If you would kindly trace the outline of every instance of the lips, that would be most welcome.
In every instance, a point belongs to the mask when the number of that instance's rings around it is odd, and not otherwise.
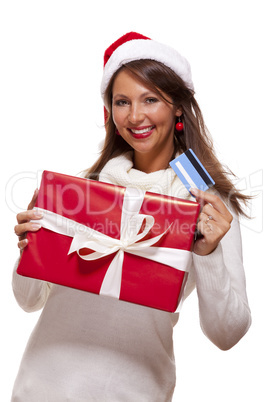
[[[155,127],[156,126],[152,125],[150,126],[146,126],[138,127],[128,128],[128,130],[134,138],[140,139],[145,138],[146,138],[151,135]]]

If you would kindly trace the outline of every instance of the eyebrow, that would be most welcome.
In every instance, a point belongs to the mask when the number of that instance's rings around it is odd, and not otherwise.
[[[114,97],[112,98],[121,97],[127,98],[127,96],[123,94],[116,94],[112,96]]]
[[[140,97],[145,97],[150,95],[151,96],[159,96],[158,94],[152,91],[148,91],[143,93],[142,93]],[[121,93],[113,95],[113,98],[121,97],[126,98],[130,98],[125,94],[119,94]]]

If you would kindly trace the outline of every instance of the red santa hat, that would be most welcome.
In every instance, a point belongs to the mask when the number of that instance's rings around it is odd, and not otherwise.
[[[129,32],[121,37],[105,50],[104,59],[104,68],[101,86],[101,93],[103,98],[106,89],[113,75],[122,65],[134,60],[147,59],[155,60],[160,62],[172,69],[185,83],[188,88],[193,90],[194,86],[192,81],[190,64],[183,56],[174,49],[168,46],[155,41],[147,37],[135,32]]]

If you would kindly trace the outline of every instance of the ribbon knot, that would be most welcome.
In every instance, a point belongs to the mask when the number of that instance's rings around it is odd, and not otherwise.
[[[130,243],[129,241],[125,240],[121,240],[121,245],[120,249],[123,249],[121,250],[126,251]]]

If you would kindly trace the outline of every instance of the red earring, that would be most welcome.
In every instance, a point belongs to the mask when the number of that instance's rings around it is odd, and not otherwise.
[[[117,136],[118,134],[120,137],[120,134],[117,128],[115,132]]]
[[[184,127],[184,125],[180,116],[178,117],[178,121],[175,126],[176,130],[179,132],[183,131]]]

